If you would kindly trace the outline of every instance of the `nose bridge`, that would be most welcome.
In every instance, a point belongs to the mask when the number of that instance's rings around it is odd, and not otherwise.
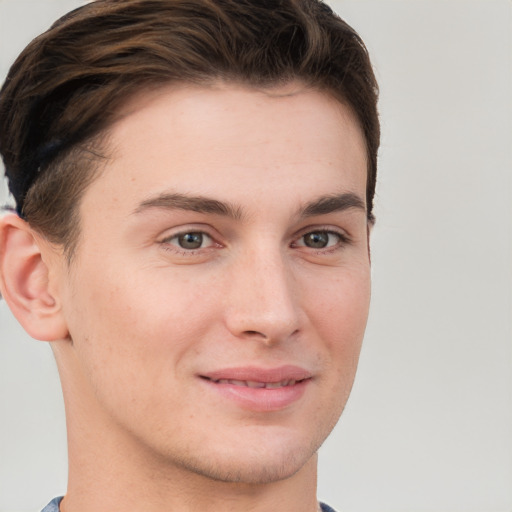
[[[268,343],[274,343],[286,339],[298,330],[300,316],[298,296],[295,292],[295,282],[292,270],[283,253],[278,248],[270,249],[268,247],[249,250],[239,259],[233,273],[230,282],[228,297],[227,320],[228,327],[232,333],[239,337],[255,337],[263,339]]]

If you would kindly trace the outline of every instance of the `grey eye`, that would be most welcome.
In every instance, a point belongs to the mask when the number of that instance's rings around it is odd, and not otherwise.
[[[319,249],[327,247],[329,244],[329,238],[330,234],[328,232],[321,231],[315,232],[308,233],[302,237],[305,246],[312,248]]]
[[[189,233],[185,233],[177,236],[177,240],[178,244],[181,248],[191,250],[195,249],[199,249],[203,245],[204,237],[203,233],[199,232],[191,232]]]

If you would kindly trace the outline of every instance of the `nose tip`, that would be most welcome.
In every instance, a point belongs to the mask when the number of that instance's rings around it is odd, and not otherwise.
[[[256,340],[270,346],[290,338],[299,331],[300,323],[300,306],[293,276],[282,261],[264,264],[260,259],[259,264],[244,268],[244,272],[236,272],[230,281],[226,319],[227,326],[230,332],[238,338]]]
[[[252,330],[246,330],[241,332],[237,337],[247,339],[252,339],[260,342],[267,346],[272,346],[279,343],[284,340],[291,338],[299,330],[292,328],[286,329],[286,328],[278,330],[271,326],[265,329],[265,332],[256,331]]]

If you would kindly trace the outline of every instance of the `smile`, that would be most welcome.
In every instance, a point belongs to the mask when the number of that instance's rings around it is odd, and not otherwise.
[[[216,380],[210,379],[217,384],[227,384],[237,386],[253,388],[277,389],[289,386],[293,386],[306,379],[297,380],[291,379],[275,382],[248,381],[243,380],[227,379],[220,379]]]
[[[217,370],[199,376],[210,391],[216,396],[215,400],[220,400],[219,404],[222,403],[249,411],[260,413],[267,413],[287,409],[301,400],[313,381],[313,375],[305,369],[295,366],[288,365],[275,368],[240,367]]]

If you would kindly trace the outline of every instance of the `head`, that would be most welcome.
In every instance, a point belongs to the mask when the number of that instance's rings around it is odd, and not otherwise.
[[[364,133],[368,160],[366,200],[369,218],[372,217],[379,139],[379,125],[376,106],[377,86],[366,50],[357,33],[320,1],[260,2],[227,1],[97,0],[64,16],[25,49],[11,68],[0,95],[0,150],[18,213],[53,243],[62,244],[71,256],[79,234],[78,206],[80,198],[107,155],[105,144],[109,128],[118,116],[120,107],[136,93],[170,83],[204,85],[219,81],[237,83],[252,88],[270,88],[296,81],[329,95],[352,109]]]
[[[34,337],[52,341],[63,383],[71,436],[86,441],[81,420],[87,416],[89,437],[103,438],[105,453],[112,442],[99,432],[108,432],[139,461],[148,459],[224,482],[266,483],[288,478],[304,469],[341,414],[353,381],[369,305],[368,229],[372,221],[379,131],[376,107],[377,87],[366,50],[356,32],[318,1],[150,0],[98,0],[67,15],[28,46],[12,67],[0,97],[0,148],[20,218],[3,225],[0,253],[3,292],[19,320]]]

